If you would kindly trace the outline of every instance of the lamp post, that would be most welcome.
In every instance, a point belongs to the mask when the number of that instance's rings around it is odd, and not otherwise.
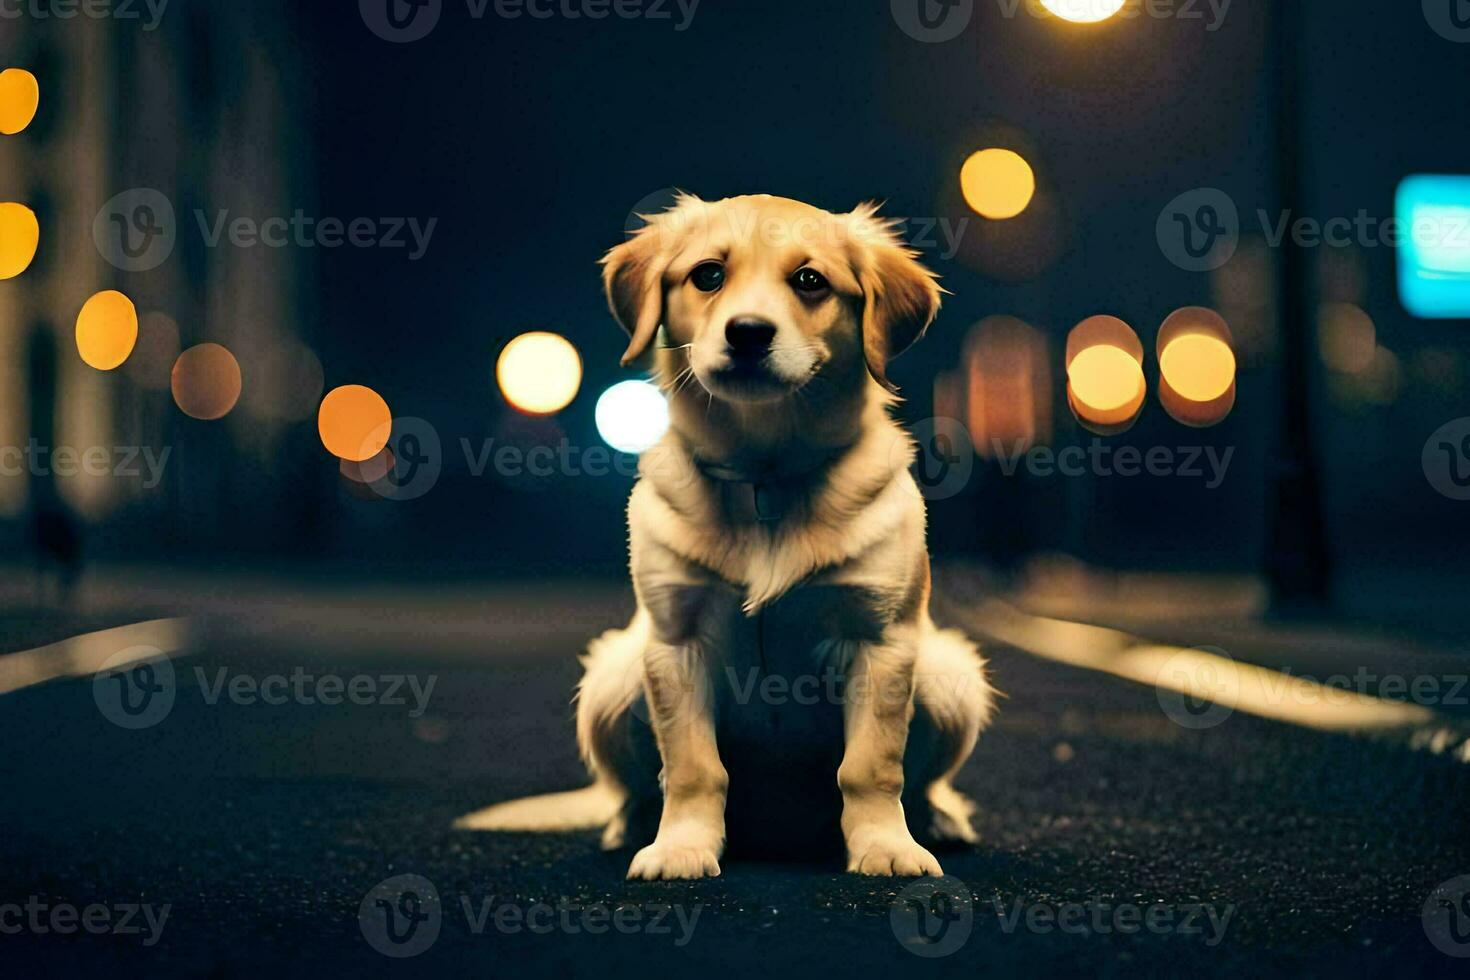
[[[1277,313],[1281,341],[1279,425],[1271,475],[1266,572],[1271,590],[1273,614],[1298,612],[1326,606],[1331,593],[1331,560],[1322,508],[1320,465],[1313,431],[1311,405],[1312,383],[1311,339],[1314,334],[1316,305],[1308,286],[1311,276],[1305,250],[1289,234],[1281,241],[1278,274]],[[1290,215],[1302,199],[1301,109],[1302,69],[1298,53],[1303,49],[1301,0],[1281,0],[1268,6],[1268,56],[1278,95],[1274,104],[1279,204]]]

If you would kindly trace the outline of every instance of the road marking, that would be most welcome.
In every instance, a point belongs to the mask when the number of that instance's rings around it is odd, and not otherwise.
[[[136,648],[142,650],[136,659],[149,659],[148,648],[173,655],[186,646],[189,634],[189,620],[181,618],[169,618],[133,624],[85,634],[32,650],[0,655],[0,696],[63,678],[91,676],[118,652]],[[123,667],[127,663],[119,662],[110,666]]]
[[[1411,733],[1411,746],[1440,754],[1450,751],[1460,761],[1470,762],[1470,746],[1457,721],[1422,705],[1386,699],[1247,663],[1204,650],[1158,644],[1119,630],[1026,613],[1000,600],[988,599],[971,609],[949,601],[945,607],[983,637],[1050,661],[1108,674],[1154,688],[1213,703],[1259,717],[1321,731],[1367,733],[1391,731]]]

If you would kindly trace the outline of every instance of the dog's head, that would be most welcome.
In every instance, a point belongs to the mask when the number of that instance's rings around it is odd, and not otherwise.
[[[942,290],[873,204],[837,215],[791,200],[766,196],[741,197],[710,203],[685,195],[667,212],[647,217],[647,224],[604,258],[604,282],[613,314],[632,338],[623,363],[641,358],[662,334],[660,368],[668,385],[687,369],[709,395],[724,402],[775,402],[805,388],[815,378],[860,377],[864,370],[890,392],[887,365],[922,335],[938,312]]]

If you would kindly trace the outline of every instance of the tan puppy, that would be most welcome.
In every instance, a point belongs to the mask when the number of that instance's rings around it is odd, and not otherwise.
[[[630,626],[597,639],[586,658],[576,723],[581,750],[595,781],[587,790],[504,804],[465,818],[460,827],[496,830],[559,830],[605,825],[605,847],[639,846],[629,878],[676,879],[717,875],[725,844],[807,855],[841,834],[850,871],[876,875],[940,875],[940,863],[914,836],[972,842],[971,805],[950,784],[991,714],[992,696],[977,650],[958,633],[936,630],[928,611],[930,583],[923,500],[909,472],[913,443],[888,415],[894,399],[886,366],[923,334],[939,310],[941,289],[872,206],[837,216],[787,199],[753,195],[710,204],[687,196],[605,257],[605,282],[613,314],[632,337],[624,363],[651,358],[671,402],[672,427],[661,444],[645,454],[629,508],[632,574],[639,610]]]

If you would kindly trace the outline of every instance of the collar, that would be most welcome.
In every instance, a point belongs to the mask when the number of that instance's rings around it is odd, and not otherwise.
[[[816,475],[848,451],[843,449],[804,460],[801,467],[777,467],[752,465],[737,461],[712,461],[694,457],[695,465],[705,477],[717,485],[725,513],[736,523],[769,525],[781,522],[800,502],[808,497]]]

